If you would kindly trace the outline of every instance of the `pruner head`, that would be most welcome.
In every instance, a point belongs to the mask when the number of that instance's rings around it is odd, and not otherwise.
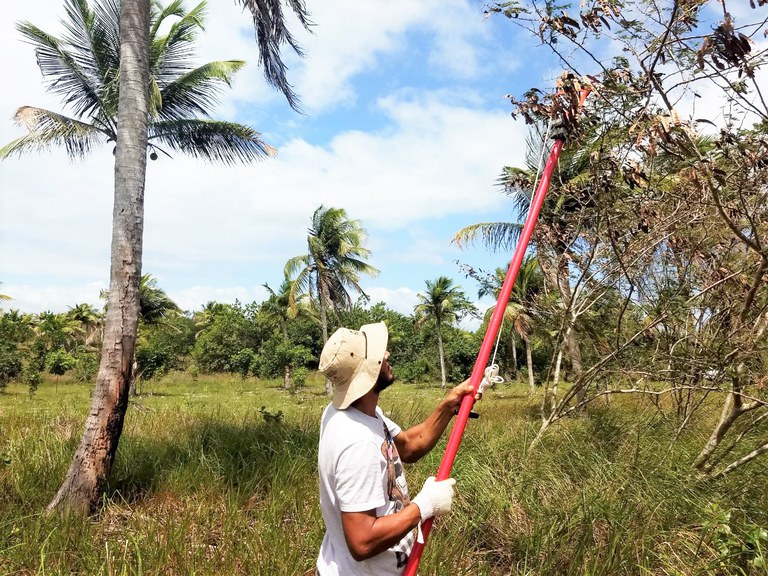
[[[593,80],[587,77],[579,78],[570,73],[564,73],[557,82],[557,90],[551,99],[550,114],[552,121],[550,131],[552,139],[566,140],[575,133],[578,126],[586,121],[586,117],[582,112],[582,107],[587,96],[594,88]]]

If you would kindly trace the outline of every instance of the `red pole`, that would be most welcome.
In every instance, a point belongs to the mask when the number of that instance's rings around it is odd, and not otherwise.
[[[538,185],[522,231],[486,332],[469,381],[474,391],[463,398],[436,477],[438,481],[448,479],[474,402],[474,397],[482,381],[487,363],[503,318],[504,310],[509,299],[546,194],[560,153],[564,144],[563,139],[557,139],[554,143],[540,181]],[[432,527],[433,518],[429,518],[420,525],[424,541],[415,543],[402,576],[415,576],[423,550]],[[583,90],[579,101],[582,105],[588,93],[588,90]]]

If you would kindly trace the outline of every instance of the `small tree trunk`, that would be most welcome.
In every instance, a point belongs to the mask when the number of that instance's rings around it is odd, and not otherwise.
[[[284,369],[284,389],[286,390],[290,390],[292,386],[291,385],[291,369],[289,365],[286,365]]]
[[[83,436],[62,486],[48,507],[48,511],[62,509],[85,513],[95,509],[100,500],[115,457],[128,403],[128,387],[131,377],[138,321],[143,231],[143,208],[146,162],[148,111],[149,0],[123,0],[120,17],[120,91],[118,109],[118,139],[115,157],[115,179],[109,299],[99,373]]]
[[[513,361],[513,368],[512,373],[516,382],[520,381],[520,372],[518,368],[518,363],[516,347],[516,341],[513,330],[509,343],[509,347],[511,348],[511,353]]]
[[[327,297],[323,287],[318,278],[318,291],[320,302],[320,318],[323,341],[323,345],[324,347],[328,340],[327,313]],[[331,396],[333,392],[332,382],[327,377],[325,380],[325,390],[327,396]]]
[[[526,352],[526,356],[528,372],[529,386],[529,390],[531,395],[535,395],[535,387],[533,367],[531,346],[530,341],[530,337],[525,339]]]
[[[557,397],[559,380],[563,354],[563,348],[561,347],[557,355],[552,388],[550,400],[550,405],[551,411],[555,411],[557,404]]]
[[[711,470],[710,461],[714,453],[721,443],[726,434],[740,416],[749,411],[753,410],[761,405],[759,402],[755,401],[744,404],[738,389],[729,392],[724,403],[720,418],[704,447],[694,462],[693,467],[698,470],[706,474]]]
[[[444,351],[441,333],[439,322],[437,325],[437,332],[438,344],[439,356],[441,372],[441,385],[444,389],[446,385],[446,375],[444,355]]]

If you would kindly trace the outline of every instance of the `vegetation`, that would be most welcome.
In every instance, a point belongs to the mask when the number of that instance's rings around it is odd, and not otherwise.
[[[93,574],[147,573],[182,574],[269,574],[302,575],[312,569],[324,528],[317,501],[316,452],[319,416],[326,403],[323,378],[313,370],[306,384],[293,394],[284,391],[282,378],[268,380],[219,375],[200,377],[198,381],[176,371],[146,383],[128,417],[98,522],[45,517],[41,512],[67,468],[83,423],[91,387],[62,379],[57,389],[48,376],[32,398],[20,384],[11,384],[0,405],[0,573]],[[455,511],[434,528],[419,574],[522,575],[766,574],[768,502],[763,480],[768,472],[764,460],[736,472],[727,484],[692,479],[689,462],[718,414],[716,403],[706,403],[690,433],[674,444],[675,424],[643,397],[623,396],[608,406],[593,406],[589,417],[565,420],[532,454],[526,444],[538,429],[537,400],[529,397],[526,384],[503,384],[488,392],[476,409],[482,416],[470,424],[454,468],[458,492]],[[430,386],[397,383],[383,394],[382,407],[403,425],[424,417],[443,393],[436,378]],[[444,443],[425,459],[406,470],[411,490],[436,470]]]
[[[207,119],[222,84],[228,85],[234,73],[244,65],[241,61],[215,62],[194,68],[189,61],[196,34],[203,28],[205,1],[188,12],[180,0],[165,7],[155,0],[104,0],[92,8],[86,0],[67,0],[64,38],[57,38],[26,22],[18,25],[20,32],[35,46],[39,66],[52,91],[74,110],[74,118],[27,105],[19,109],[15,119],[30,132],[0,149],[0,158],[33,149],[62,145],[72,159],[82,157],[99,141],[115,142],[114,216],[108,312],[105,319],[100,368],[93,398],[93,416],[87,423],[83,438],[62,487],[50,505],[51,510],[60,507],[83,512],[96,509],[116,451],[122,429],[131,381],[139,315],[139,291],[143,247],[144,195],[147,150],[154,161],[161,146],[215,162],[249,162],[275,154],[273,149],[260,140],[258,132],[246,126]],[[297,107],[297,99],[286,80],[279,49],[284,43],[301,52],[285,26],[280,0],[267,2],[241,0],[252,14],[266,79],[283,92],[292,107]],[[290,1],[289,6],[304,27],[309,25],[303,3]],[[171,22],[167,32],[164,23]]]

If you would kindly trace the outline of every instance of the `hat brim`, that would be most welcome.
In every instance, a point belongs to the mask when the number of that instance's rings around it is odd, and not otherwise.
[[[366,359],[361,363],[347,386],[339,386],[335,387],[332,400],[334,407],[341,410],[348,408],[351,404],[371,390],[377,381],[387,348],[388,338],[388,330],[384,321],[379,323],[364,325],[359,330],[365,334],[367,344]]]

